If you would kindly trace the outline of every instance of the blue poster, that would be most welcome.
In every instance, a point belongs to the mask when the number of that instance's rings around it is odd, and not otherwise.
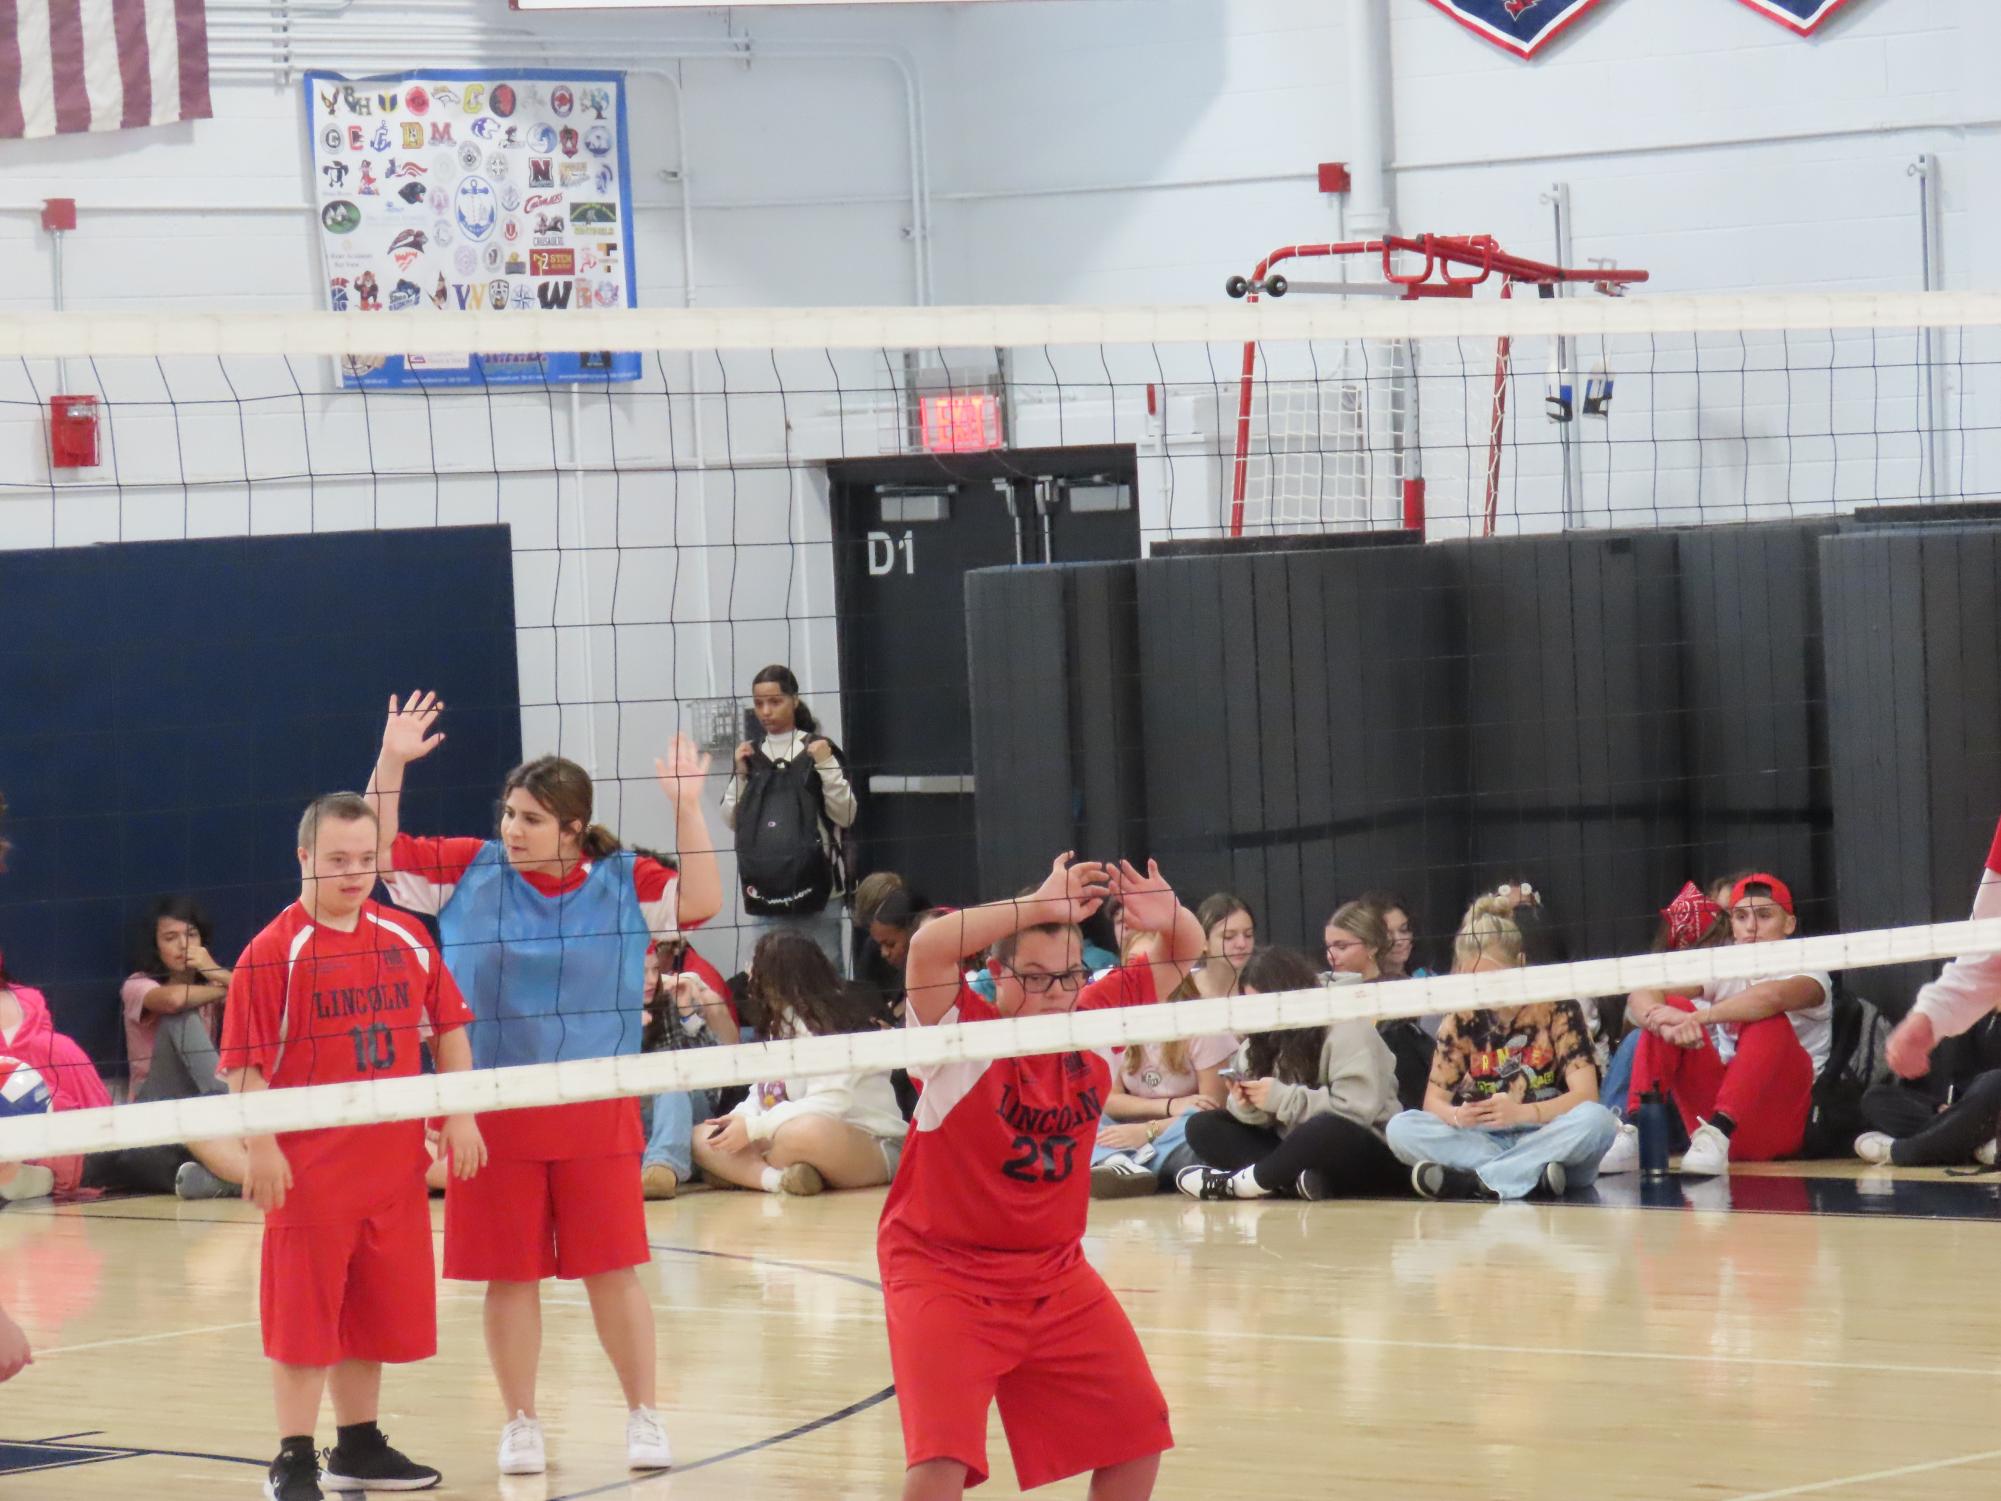
[[[363,79],[310,71],[304,80],[328,309],[353,314],[434,309],[549,314],[635,305],[624,75],[614,71],[515,69],[424,69]],[[642,356],[625,352],[497,354],[415,352],[341,361],[344,386],[369,389],[440,388],[638,380]]]
[[[1470,30],[1519,57],[1530,58],[1598,4],[1601,0],[1430,0],[1433,4]]]

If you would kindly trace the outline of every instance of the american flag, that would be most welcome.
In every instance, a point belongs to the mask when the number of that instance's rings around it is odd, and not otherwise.
[[[0,0],[0,140],[167,124],[211,116],[208,52],[204,0]]]

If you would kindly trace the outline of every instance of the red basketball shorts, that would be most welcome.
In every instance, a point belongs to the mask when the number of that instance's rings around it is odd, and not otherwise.
[[[447,1180],[444,1273],[448,1279],[473,1281],[537,1281],[551,1277],[579,1279],[646,1263],[650,1258],[638,1153],[552,1161],[492,1159],[470,1180]]]
[[[428,1359],[436,1351],[436,1277],[428,1196],[419,1180],[410,1193],[365,1218],[329,1223],[265,1225],[262,1247],[260,1311],[265,1353],[274,1361],[294,1366],[325,1367],[347,1360],[399,1363]]]
[[[905,1283],[886,1288],[885,1301],[891,1357],[909,1465],[946,1458],[965,1465],[969,1487],[988,1478],[986,1438],[988,1408],[997,1401],[1020,1488],[1027,1489],[1165,1451],[1173,1444],[1166,1404],[1126,1313],[1095,1271],[1086,1267],[1050,1295],[1035,1300],[997,1299],[938,1285]]]

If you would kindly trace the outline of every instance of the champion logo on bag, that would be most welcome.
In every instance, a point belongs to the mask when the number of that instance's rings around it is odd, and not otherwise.
[[[1529,59],[1597,5],[1602,0],[1431,0],[1432,4],[1470,30],[1519,57]]]

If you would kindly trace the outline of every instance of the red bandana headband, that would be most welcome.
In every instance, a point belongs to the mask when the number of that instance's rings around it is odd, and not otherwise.
[[[1691,881],[1686,884],[1666,908],[1660,910],[1666,924],[1670,951],[1677,951],[1691,948],[1707,937],[1724,915],[1723,910],[1699,887]]]

